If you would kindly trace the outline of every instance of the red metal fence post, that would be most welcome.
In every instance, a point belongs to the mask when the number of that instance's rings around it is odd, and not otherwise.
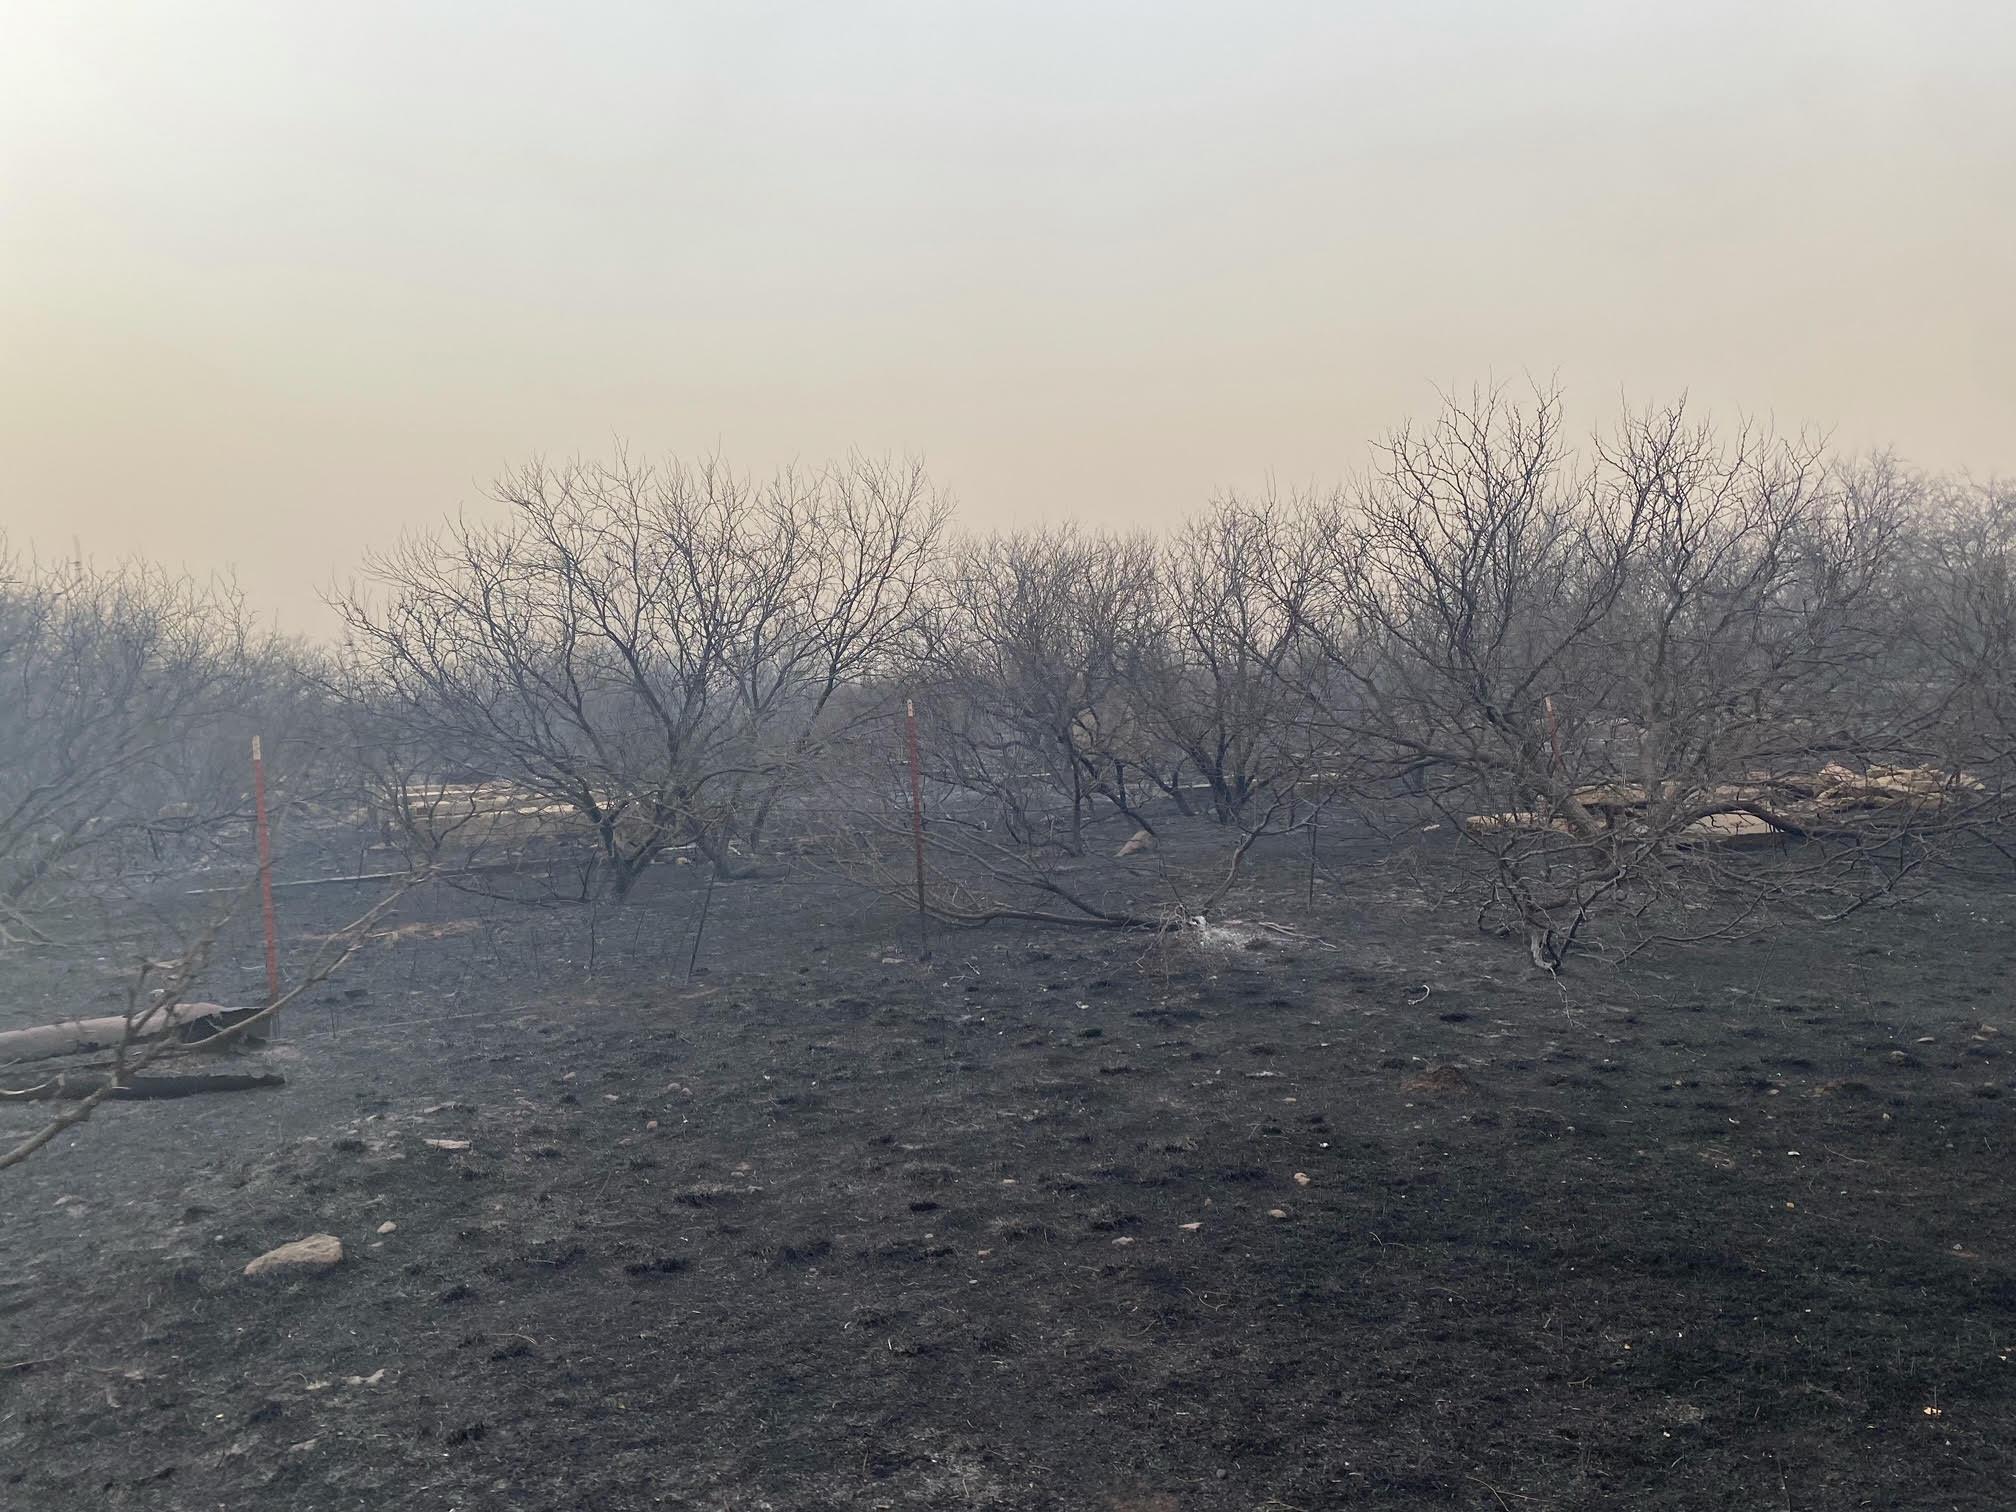
[[[277,928],[272,892],[272,861],[261,736],[255,735],[252,740],[253,782],[268,995],[266,1001],[269,1006],[281,997],[277,944]]]
[[[928,917],[926,903],[924,827],[921,785],[921,762],[914,700],[906,700],[907,741],[912,803],[913,830],[915,850],[915,877],[920,936],[920,959],[929,959]]]

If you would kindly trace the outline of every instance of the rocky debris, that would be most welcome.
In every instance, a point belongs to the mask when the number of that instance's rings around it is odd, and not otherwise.
[[[244,1276],[253,1277],[276,1273],[327,1271],[343,1260],[343,1249],[340,1239],[333,1235],[317,1233],[282,1245],[259,1256],[245,1265]]]

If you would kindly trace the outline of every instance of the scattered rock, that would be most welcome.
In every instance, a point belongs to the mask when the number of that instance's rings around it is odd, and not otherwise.
[[[1305,1173],[1297,1171],[1293,1176],[1294,1182],[1299,1186],[1308,1187],[1311,1183],[1311,1178]]]
[[[466,1140],[443,1138],[428,1138],[423,1141],[428,1147],[451,1152],[467,1151],[472,1147],[470,1141]]]
[[[1279,1220],[1285,1220],[1290,1216],[1288,1211],[1282,1208],[1277,1207],[1269,1210],[1267,1215],[1272,1219]]]
[[[315,1234],[282,1245],[259,1256],[245,1266],[243,1274],[249,1278],[276,1272],[300,1271],[307,1272],[326,1271],[342,1261],[343,1251],[340,1239],[330,1234]]]
[[[1155,842],[1152,833],[1145,829],[1138,829],[1116,853],[1116,858],[1124,858],[1152,848]]]
[[[397,1230],[398,1226],[395,1221],[387,1220],[379,1225],[376,1232],[381,1235],[391,1234]]]

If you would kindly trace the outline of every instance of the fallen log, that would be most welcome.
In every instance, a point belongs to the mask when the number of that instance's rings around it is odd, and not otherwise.
[[[153,1013],[141,1032],[128,1035],[129,1021],[124,1015],[79,1019],[0,1033],[0,1065],[111,1051],[121,1044],[154,1039],[172,1033],[185,1042],[196,1045],[260,1011],[246,1008],[229,1008],[213,1003],[185,1003]]]
[[[110,1087],[109,1097],[114,1100],[168,1099],[211,1093],[284,1086],[285,1078],[277,1073],[138,1076]],[[82,1101],[106,1091],[110,1077],[61,1073],[42,1082],[23,1087],[0,1087],[0,1099],[20,1101]]]

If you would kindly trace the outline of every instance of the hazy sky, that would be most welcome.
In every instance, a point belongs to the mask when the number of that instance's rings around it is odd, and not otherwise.
[[[1556,375],[1589,412],[1687,390],[1718,414],[1769,413],[1944,469],[2016,470],[2016,6],[2007,0],[1279,3],[600,3],[0,0],[0,530],[44,549],[228,564],[293,629],[326,624],[313,594],[375,542],[479,499],[485,479],[536,452],[717,450],[747,466],[859,449],[922,453],[973,521],[1155,523],[1227,487],[1334,479],[1363,463],[1367,438],[1478,378]]]

